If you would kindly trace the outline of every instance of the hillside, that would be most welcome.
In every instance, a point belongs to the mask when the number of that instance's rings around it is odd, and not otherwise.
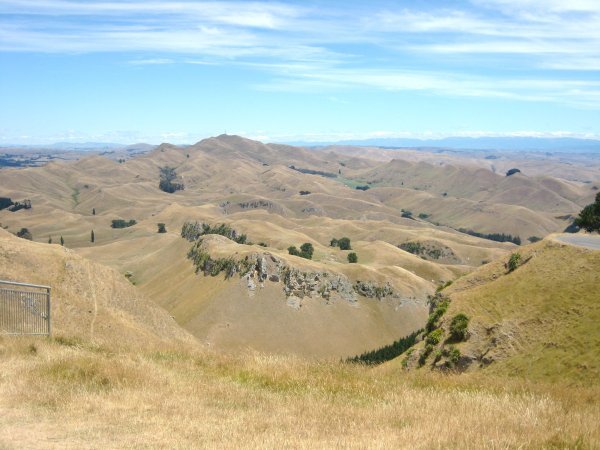
[[[441,293],[451,302],[439,325],[443,331],[441,343],[435,346],[424,367],[437,366],[443,368],[449,359],[443,356],[434,363],[436,353],[440,348],[450,349],[451,344],[460,351],[460,359],[455,365],[462,370],[477,371],[505,376],[516,376],[535,380],[556,382],[563,380],[580,383],[596,383],[600,378],[600,360],[597,350],[600,346],[600,333],[597,324],[600,319],[600,298],[597,293],[600,282],[600,252],[563,244],[548,239],[519,250],[521,264],[513,271],[507,274],[507,257],[486,265],[457,281]],[[466,342],[453,342],[449,338],[452,318],[460,312],[470,317]],[[417,359],[423,351],[425,342],[420,342],[408,359],[408,367],[418,367]],[[404,356],[393,362],[389,366],[400,366]]]
[[[52,317],[53,335],[82,342],[117,347],[126,342],[128,348],[140,347],[145,348],[163,345],[185,345],[193,342],[191,336],[180,328],[168,314],[145,297],[121,274],[110,268],[82,258],[70,250],[57,245],[40,244],[18,238],[0,228],[0,279],[52,286]]]

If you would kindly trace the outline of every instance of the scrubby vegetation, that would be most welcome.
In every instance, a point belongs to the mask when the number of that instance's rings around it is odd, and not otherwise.
[[[303,190],[299,191],[299,194],[302,195],[307,195],[311,194],[311,192],[306,190]]]
[[[237,273],[243,275],[249,271],[254,265],[247,257],[238,261],[231,257],[225,258],[212,258],[210,254],[202,248],[202,241],[198,240],[190,250],[187,255],[194,265],[196,273],[202,272],[206,276],[216,276],[223,272],[225,273],[225,278],[230,278]]]
[[[348,254],[347,258],[349,263],[356,263],[358,262],[358,258],[356,253],[354,252],[352,252]]]
[[[499,233],[482,233],[478,232],[468,229],[463,228],[459,228],[458,231],[473,236],[490,240],[498,242],[511,242],[517,245],[521,245],[521,240],[519,236],[513,236],[509,234]]]
[[[24,239],[31,240],[33,239],[31,232],[26,228],[21,228],[16,234],[16,236]]]
[[[167,232],[165,223],[158,223],[157,226],[158,227],[157,232],[160,233],[165,233]]]
[[[456,256],[450,247],[441,246],[440,244],[433,244],[429,243],[427,244],[412,241],[403,243],[397,246],[401,249],[415,255],[420,256],[424,259],[428,259],[428,258],[436,260],[443,258],[456,258]]]
[[[517,269],[519,266],[521,262],[521,255],[518,253],[512,253],[509,259],[507,264],[507,268],[509,273]]]
[[[357,190],[360,190],[365,191],[370,189],[370,186],[368,185],[357,185],[359,186],[355,186],[356,191]]]
[[[184,190],[184,184],[179,182],[175,182],[177,175],[175,169],[168,166],[159,168],[159,179],[160,177],[159,185],[159,189],[165,192],[169,193],[173,193],[179,190]]]
[[[302,168],[298,168],[293,165],[292,164],[289,168],[298,172],[306,174],[316,175],[329,178],[336,178],[338,174],[316,170]]]
[[[136,220],[132,219],[128,221],[121,219],[113,219],[111,223],[111,227],[114,228],[125,228],[130,227],[137,224]]]
[[[521,172],[520,170],[516,168],[512,168],[507,171],[506,174],[507,177]]]
[[[584,207],[577,218],[576,218],[574,224],[584,229],[589,232],[597,231],[600,232],[600,192],[596,194],[595,203],[590,204]]]
[[[342,250],[351,250],[351,242],[349,238],[347,237],[343,237],[339,239],[335,238],[333,238],[330,242],[330,246],[333,247],[338,247]]]
[[[195,241],[202,236],[212,234],[220,235],[232,240],[240,244],[246,244],[251,245],[251,243],[247,241],[247,235],[239,233],[229,225],[223,223],[215,226],[205,223],[200,223],[196,221],[194,222],[185,222],[181,231],[181,236],[191,242]]]
[[[12,212],[18,211],[22,209],[31,209],[31,200],[27,199],[21,201],[13,202],[11,198],[5,197],[0,197],[0,210],[7,209]]]
[[[469,322],[469,317],[463,313],[459,313],[453,317],[450,326],[450,331],[452,340],[459,342],[465,340],[467,335],[467,330]]]
[[[290,255],[299,256],[306,259],[312,259],[313,254],[314,252],[314,248],[312,244],[310,243],[305,243],[301,245],[301,246],[299,251],[295,246],[292,246],[288,247],[288,252]]]
[[[528,239],[529,242],[532,243],[538,242],[542,240],[542,238],[537,236],[530,236]]]
[[[359,363],[369,365],[376,365],[394,359],[403,353],[415,344],[417,337],[421,331],[421,330],[413,332],[409,335],[398,340],[389,345],[387,345],[375,350],[363,353],[360,355],[347,359],[346,362],[351,363]]]

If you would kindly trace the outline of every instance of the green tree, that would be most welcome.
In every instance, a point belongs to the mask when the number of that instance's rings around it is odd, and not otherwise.
[[[352,252],[348,254],[347,258],[349,263],[357,263],[358,259],[357,254],[354,252]]]
[[[166,228],[165,223],[159,223],[157,224],[158,228],[158,233],[165,233],[167,232]]]
[[[350,239],[347,237],[343,237],[338,240],[338,245],[341,250],[349,250],[353,249],[351,247]]]
[[[308,259],[312,259],[312,258],[314,251],[313,245],[310,243],[305,243],[301,245],[300,250],[300,256],[305,258]]]
[[[575,220],[575,224],[589,232],[598,231],[600,232],[600,191],[595,198],[595,203],[590,204],[584,207],[577,218]]]
[[[338,240],[336,238],[332,238],[334,239],[331,239],[330,244],[331,247],[337,247],[338,245]]]
[[[53,237],[49,236],[48,241],[49,244],[52,244],[52,238]]]
[[[96,215],[96,211],[94,207],[92,210],[92,215]]]
[[[295,246],[291,246],[289,247],[288,248],[288,252],[290,255],[299,256],[300,256],[300,252],[298,250]]]
[[[64,242],[65,242],[62,236],[60,238],[60,242],[61,246],[64,246]]]
[[[90,239],[93,244],[95,241],[95,235],[93,230],[91,230],[91,232]]]

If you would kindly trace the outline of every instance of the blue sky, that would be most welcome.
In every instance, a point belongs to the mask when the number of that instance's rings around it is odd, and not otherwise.
[[[376,137],[422,137],[512,135],[600,137],[600,0],[345,1],[259,2],[135,1],[1,0],[0,9],[0,145],[12,143],[37,144],[65,141],[188,143],[225,132],[268,141],[357,139]]]

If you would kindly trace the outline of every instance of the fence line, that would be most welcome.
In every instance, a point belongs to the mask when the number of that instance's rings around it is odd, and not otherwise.
[[[48,286],[38,285],[0,280],[0,334],[7,335],[51,335],[51,288]]]

